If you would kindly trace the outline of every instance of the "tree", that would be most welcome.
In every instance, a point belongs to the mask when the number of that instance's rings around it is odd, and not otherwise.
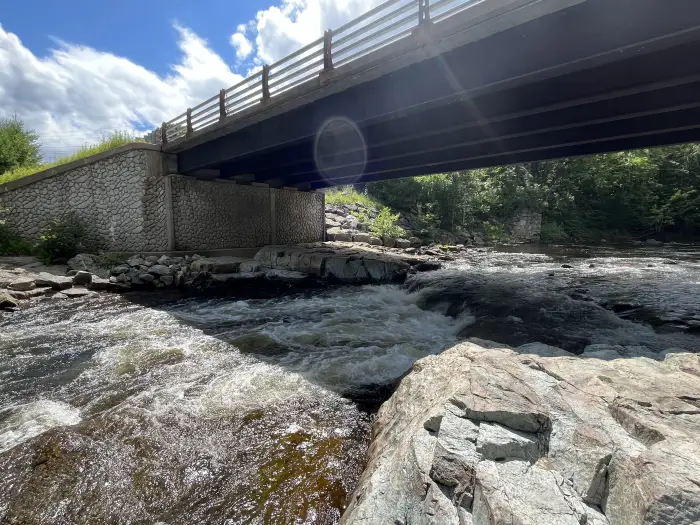
[[[32,130],[26,129],[23,122],[15,117],[8,119],[0,119],[0,175],[18,167],[37,165],[40,161],[40,156],[38,140],[38,135]]]

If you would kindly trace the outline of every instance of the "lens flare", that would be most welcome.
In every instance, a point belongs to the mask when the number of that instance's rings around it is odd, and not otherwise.
[[[317,170],[329,185],[353,184],[359,181],[363,174],[367,164],[367,145],[362,132],[357,125],[346,117],[337,116],[328,119],[320,126],[316,134],[314,144],[314,158]]]

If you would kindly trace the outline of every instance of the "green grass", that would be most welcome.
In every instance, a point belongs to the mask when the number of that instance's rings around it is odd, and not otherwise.
[[[60,158],[52,162],[29,166],[20,167],[4,173],[0,175],[0,184],[2,184],[23,178],[38,172],[65,164],[116,148],[125,144],[135,142],[141,142],[144,140],[136,137],[126,132],[114,132],[97,144],[91,145],[87,144],[81,147],[72,155]]]
[[[360,204],[376,209],[380,209],[382,206],[369,196],[367,194],[358,192],[351,186],[346,186],[344,187],[333,188],[325,192],[325,201],[327,205],[337,205]]]

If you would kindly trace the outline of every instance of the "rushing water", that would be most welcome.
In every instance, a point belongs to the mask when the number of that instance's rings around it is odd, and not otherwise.
[[[592,343],[625,344],[631,353],[641,344],[654,353],[670,348],[700,351],[700,251],[688,248],[630,251],[568,248],[547,253],[495,250],[475,251],[437,272],[416,276],[404,286],[348,287],[270,300],[200,299],[101,296],[72,302],[45,301],[27,310],[0,316],[0,523],[52,524],[101,523],[227,523],[336,523],[363,467],[372,414],[394,383],[416,360],[462,337],[477,336],[517,345],[536,340],[577,351]]]

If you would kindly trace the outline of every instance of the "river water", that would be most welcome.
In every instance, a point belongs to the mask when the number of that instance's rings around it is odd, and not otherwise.
[[[269,300],[205,299],[105,295],[68,302],[46,300],[24,311],[0,315],[0,523],[45,524],[240,524],[336,524],[363,467],[373,413],[411,363],[461,338],[474,336],[516,345],[538,341],[580,352],[588,344],[615,344],[622,353],[657,353],[671,348],[700,351],[700,248],[678,246],[670,248],[628,250],[578,247],[548,249],[508,248],[469,251],[440,271],[417,275],[404,285],[345,287]]]

